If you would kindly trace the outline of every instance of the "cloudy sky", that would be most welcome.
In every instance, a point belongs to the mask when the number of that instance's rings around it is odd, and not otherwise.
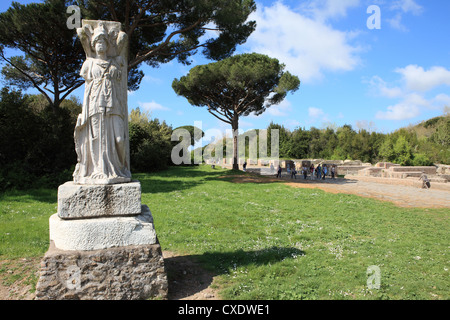
[[[302,128],[351,125],[356,129],[361,128],[387,133],[399,128],[443,114],[445,106],[450,106],[450,0],[292,0],[277,1],[267,0],[257,0],[257,10],[249,19],[257,21],[257,28],[245,44],[239,47],[236,53],[258,52],[277,58],[286,65],[286,69],[299,77],[302,82],[300,90],[290,95],[280,105],[274,106],[258,117],[251,115],[240,120],[240,129],[265,128],[271,122],[279,123],[292,130],[298,127]],[[152,117],[164,120],[175,128],[184,125],[194,125],[194,121],[201,121],[203,130],[213,129],[226,130],[228,125],[219,121],[202,108],[192,107],[184,98],[176,96],[171,87],[173,79],[186,75],[191,67],[210,62],[196,55],[191,66],[182,66],[175,61],[156,69],[142,67],[146,75],[139,90],[129,94],[129,110],[138,107],[151,113]],[[0,11],[5,11],[12,1],[1,1]],[[75,95],[82,97],[84,90],[78,90]],[[18,1],[25,4],[32,1]]]

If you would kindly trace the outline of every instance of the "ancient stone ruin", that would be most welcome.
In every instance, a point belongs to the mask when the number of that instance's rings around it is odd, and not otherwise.
[[[36,300],[60,300],[64,299],[95,300],[131,300],[167,297],[168,285],[161,248],[158,241],[150,209],[141,203],[141,184],[132,180],[129,168],[129,151],[127,93],[127,66],[128,40],[126,34],[120,31],[121,24],[116,22],[83,20],[83,27],[77,30],[87,58],[80,72],[86,81],[83,109],[78,118],[74,136],[78,160],[73,180],[60,186],[58,190],[58,210],[49,220],[50,246],[41,263],[40,275],[36,290]]]

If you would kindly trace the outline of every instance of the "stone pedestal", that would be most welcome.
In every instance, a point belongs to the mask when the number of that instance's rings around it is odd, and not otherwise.
[[[141,212],[141,187],[139,182],[135,181],[129,183],[110,185],[79,185],[72,182],[68,182],[62,185],[58,189],[58,216],[63,219],[75,219],[96,217],[127,216],[139,215]]]
[[[127,184],[107,185],[77,185],[71,182],[61,185],[58,191],[58,213],[50,217],[50,247],[41,263],[40,277],[36,289],[36,300],[49,300],[70,299],[101,300],[167,298],[168,285],[161,250],[155,231],[152,214],[146,205],[141,205],[141,194],[140,183],[135,181]]]

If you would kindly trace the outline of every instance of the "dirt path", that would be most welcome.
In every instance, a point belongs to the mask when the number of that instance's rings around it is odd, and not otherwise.
[[[177,255],[175,252],[164,251],[163,254],[165,267],[168,274],[169,284],[169,291],[168,300],[221,300],[217,290],[212,288],[211,284],[213,283],[214,277],[212,273],[205,270],[188,256]]]
[[[214,277],[212,273],[205,270],[189,256],[184,256],[168,251],[164,251],[163,254],[166,271],[168,275],[169,287],[168,300],[216,300],[220,299],[217,289],[211,287]],[[0,296],[0,300],[34,300],[34,295],[32,286],[29,282],[31,276],[38,277],[40,262],[40,258],[34,258],[32,259],[19,259],[11,261],[0,261]]]
[[[316,188],[333,193],[344,193],[391,202],[398,206],[403,207],[430,208],[450,208],[450,192],[445,190],[421,189],[417,187],[391,184],[378,183],[356,180],[351,180],[345,179],[334,181],[330,179],[326,182],[310,181],[287,182],[287,184],[293,187],[300,188]]]
[[[332,193],[344,193],[391,202],[398,206],[403,207],[434,208],[450,208],[450,191],[434,189],[432,184],[431,189],[422,189],[416,186],[409,186],[398,184],[393,184],[391,181],[383,183],[372,181],[364,181],[355,177],[332,179],[328,178],[324,180],[312,180],[308,177],[306,180],[299,176],[295,180],[285,176],[280,179],[264,176],[259,176],[255,174],[250,175],[244,175],[236,176],[232,181],[235,183],[269,183],[274,182],[283,183],[295,188],[315,188]]]

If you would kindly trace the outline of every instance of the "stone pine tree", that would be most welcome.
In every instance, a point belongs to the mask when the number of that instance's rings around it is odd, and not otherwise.
[[[45,96],[52,108],[57,111],[62,101],[74,90],[84,84],[84,80],[80,77],[79,73],[85,54],[74,30],[69,30],[66,23],[71,14],[66,12],[69,5],[79,5],[82,19],[119,21],[130,42],[128,68],[128,90],[136,91],[144,75],[140,68],[144,62],[154,68],[175,59],[188,66],[192,55],[199,53],[212,60],[219,60],[230,56],[238,45],[244,43],[255,28],[255,22],[247,19],[256,8],[254,0],[63,0],[45,0],[40,3],[33,3],[26,5],[15,3],[5,12],[0,14],[0,62],[7,62],[1,73],[6,83],[25,89],[34,87]],[[22,56],[8,56],[7,48],[22,51]]]
[[[249,15],[257,9],[254,0],[113,0],[77,0],[84,19],[118,21],[122,23],[122,29],[128,36],[130,45],[128,66],[129,90],[136,90],[144,74],[138,68],[143,63],[155,67],[176,59],[181,63],[187,65],[191,63],[190,56],[201,52],[206,58],[213,60],[219,60],[230,56],[235,50],[237,45],[243,44],[255,29],[257,23],[248,20]]]
[[[239,118],[251,114],[260,115],[268,108],[283,101],[288,93],[296,91],[300,85],[300,81],[297,76],[291,75],[288,71],[284,71],[285,66],[276,59],[261,54],[253,53],[232,56],[221,61],[195,67],[190,70],[189,74],[173,81],[172,87],[177,94],[186,98],[192,106],[206,107],[211,114],[218,119],[231,125],[233,132],[233,169],[238,170],[238,140]]]
[[[24,5],[14,2],[6,12],[0,13],[0,61],[6,62],[1,73],[6,83],[23,89],[35,88],[44,96],[54,113],[58,113],[61,103],[76,89],[84,84],[84,79],[78,74],[85,56],[81,44],[76,42],[76,35],[73,30],[69,30],[66,25],[66,6],[75,1],[55,0],[47,0],[43,3],[33,3]],[[22,55],[12,56],[7,55],[6,48],[13,49],[22,53]]]

